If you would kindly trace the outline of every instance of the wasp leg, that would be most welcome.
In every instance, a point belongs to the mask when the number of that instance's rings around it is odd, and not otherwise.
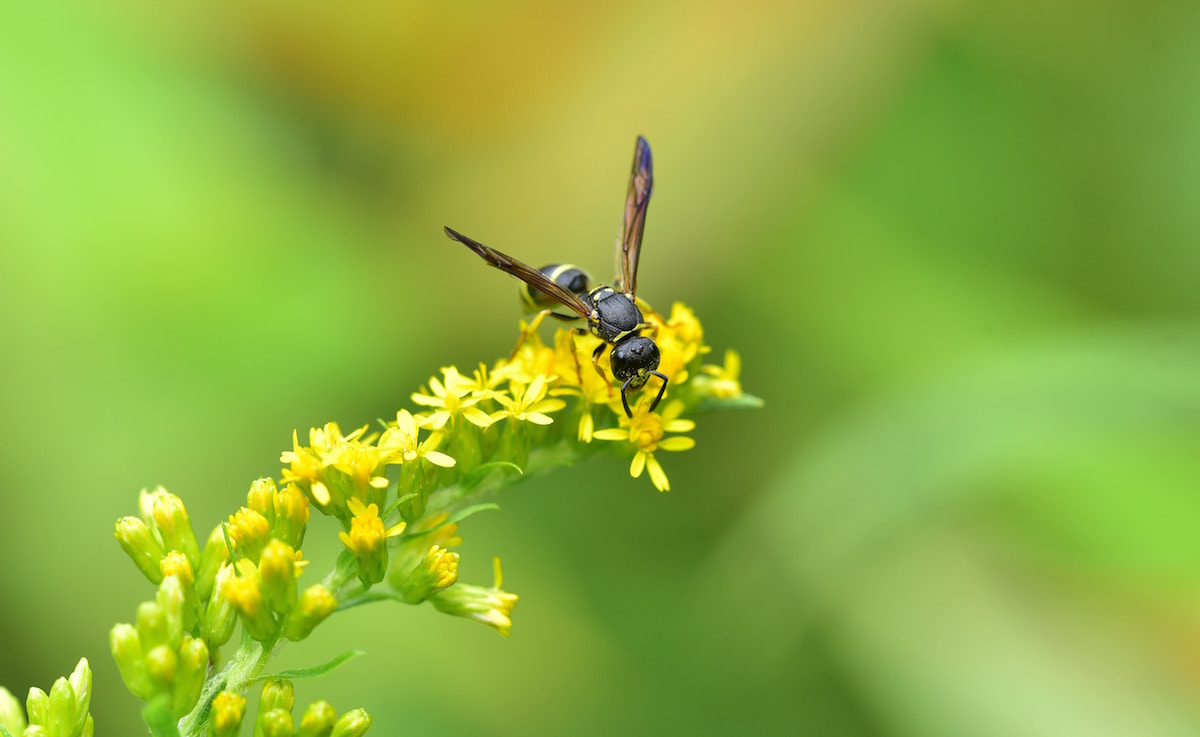
[[[509,357],[509,361],[514,360],[517,354],[527,339],[536,333],[538,328],[545,317],[552,313],[550,309],[545,309],[535,315],[530,322],[524,328],[521,332],[520,336]]]
[[[598,375],[606,382],[608,382],[608,378],[598,363],[605,348],[609,345],[602,342],[595,350],[592,355],[592,363]]]
[[[654,411],[663,397],[668,381],[667,377],[663,374],[657,371],[650,371],[649,374],[659,377],[663,381],[656,397],[650,407],[650,411]]]
[[[656,397],[650,406],[649,411],[654,411],[663,397],[668,380],[664,374],[656,371],[650,371],[647,373],[658,377],[663,381]],[[627,393],[631,383],[638,377],[634,376],[628,379],[622,384],[621,391],[622,401],[627,417],[632,418],[632,412],[627,399]]]

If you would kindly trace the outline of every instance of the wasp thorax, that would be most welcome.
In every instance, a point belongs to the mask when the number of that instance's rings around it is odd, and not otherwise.
[[[634,301],[609,287],[599,287],[591,291],[584,300],[593,310],[593,319],[589,320],[591,331],[606,342],[613,343],[640,327],[643,323],[641,313]]]

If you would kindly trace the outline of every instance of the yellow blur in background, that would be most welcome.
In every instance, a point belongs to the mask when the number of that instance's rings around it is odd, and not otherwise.
[[[499,499],[503,511],[466,521],[463,577],[489,581],[491,555],[503,557],[506,587],[522,595],[511,638],[425,608],[377,605],[344,612],[287,653],[280,667],[312,665],[354,646],[369,654],[318,681],[297,683],[297,699],[370,710],[380,735],[703,734],[1126,736],[1200,732],[1200,390],[1200,13],[1193,3],[973,3],[933,0],[887,3],[483,3],[180,5],[121,0],[107,4],[3,3],[0,18],[0,682],[18,694],[49,683],[86,655],[96,671],[92,711],[102,735],[141,734],[137,711],[107,652],[107,630],[152,593],[112,540],[112,522],[135,509],[137,490],[161,483],[184,499],[199,531],[237,508],[253,478],[277,474],[292,431],[335,420],[348,429],[393,414],[442,365],[470,366],[504,355],[516,338],[516,286],[442,235],[445,224],[535,264],[568,259],[607,279],[636,134],[654,147],[656,189],[646,226],[638,293],[661,310],[682,299],[704,320],[708,344],[741,351],[745,390],[768,400],[765,410],[699,416],[696,451],[667,458],[673,491],[662,496],[613,458],[550,474]]]

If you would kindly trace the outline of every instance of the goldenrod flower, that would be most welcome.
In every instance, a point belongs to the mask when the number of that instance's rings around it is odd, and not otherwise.
[[[545,376],[538,374],[526,387],[515,381],[511,386],[512,398],[501,395],[496,396],[496,400],[505,408],[492,414],[492,420],[507,418],[512,420],[529,422],[540,425],[549,425],[554,421],[546,413],[563,409],[567,405],[563,400],[555,398],[546,399],[548,389]]]
[[[339,532],[339,538],[348,549],[353,553],[358,564],[359,576],[366,585],[377,583],[383,579],[387,564],[386,538],[401,534],[406,525],[403,521],[387,530],[379,516],[378,507],[374,504],[364,506],[356,498],[349,501],[349,507],[354,514],[349,532]]]
[[[391,423],[379,439],[378,446],[390,463],[410,463],[420,458],[427,460],[435,465],[443,467],[453,467],[456,461],[449,456],[436,450],[442,438],[441,433],[434,432],[423,442],[418,439],[419,429],[414,416],[406,410],[399,410],[395,424]]]
[[[455,584],[458,577],[459,555],[433,544],[425,556],[397,586],[408,603],[415,604],[422,602],[430,596]]]
[[[276,633],[278,626],[266,602],[261,589],[261,581],[257,567],[252,561],[242,558],[234,566],[236,574],[230,578],[229,586],[225,596],[238,612],[246,632],[255,640],[267,641]]]
[[[428,598],[437,609],[447,613],[472,619],[492,627],[502,635],[509,636],[512,625],[510,615],[518,600],[518,596],[501,590],[502,576],[499,559],[494,560],[495,583],[492,587],[488,587],[459,583]]]
[[[425,418],[426,424],[434,430],[441,430],[448,422],[452,424],[456,418],[460,416],[478,427],[485,428],[492,424],[492,420],[487,413],[474,406],[485,397],[480,394],[473,394],[474,384],[462,376],[454,366],[442,368],[444,382],[432,377],[429,384],[432,395],[418,392],[411,395],[412,402],[435,410]]]
[[[597,431],[594,436],[602,440],[627,441],[634,445],[637,449],[631,464],[630,473],[633,478],[639,478],[645,468],[649,468],[651,480],[659,491],[669,491],[669,484],[666,474],[654,456],[656,450],[681,451],[695,447],[694,439],[682,436],[664,437],[666,432],[687,432],[694,428],[694,421],[677,418],[683,409],[683,403],[677,401],[669,403],[661,414],[649,411],[644,401],[635,406],[633,418],[619,417],[620,427]]]
[[[257,561],[264,547],[270,539],[270,524],[264,516],[257,512],[246,507],[242,507],[234,514],[229,516],[227,529],[230,538],[239,554],[253,560]]]
[[[701,386],[707,395],[722,399],[728,399],[742,396],[740,381],[741,362],[740,355],[732,349],[728,349],[725,354],[723,366],[707,365],[701,367],[702,376],[697,377],[697,384]]]

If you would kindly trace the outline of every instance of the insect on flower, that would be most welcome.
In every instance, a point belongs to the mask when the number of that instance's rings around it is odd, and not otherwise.
[[[452,239],[464,244],[492,266],[520,279],[526,286],[527,305],[546,307],[556,301],[587,322],[588,330],[603,341],[593,353],[592,362],[597,372],[605,376],[598,363],[605,348],[611,348],[610,364],[614,378],[622,382],[621,397],[627,416],[633,417],[627,398],[627,391],[640,389],[653,375],[663,382],[649,410],[654,410],[662,398],[668,381],[666,376],[656,370],[660,362],[660,351],[653,339],[640,334],[644,330],[655,330],[644,319],[636,303],[636,276],[646,215],[653,186],[651,150],[646,140],[639,136],[636,143],[620,238],[617,243],[617,263],[618,271],[616,287],[598,286],[587,291],[587,276],[576,268],[551,265],[539,270],[446,227],[445,232]],[[567,317],[544,309],[537,320],[548,314]]]

